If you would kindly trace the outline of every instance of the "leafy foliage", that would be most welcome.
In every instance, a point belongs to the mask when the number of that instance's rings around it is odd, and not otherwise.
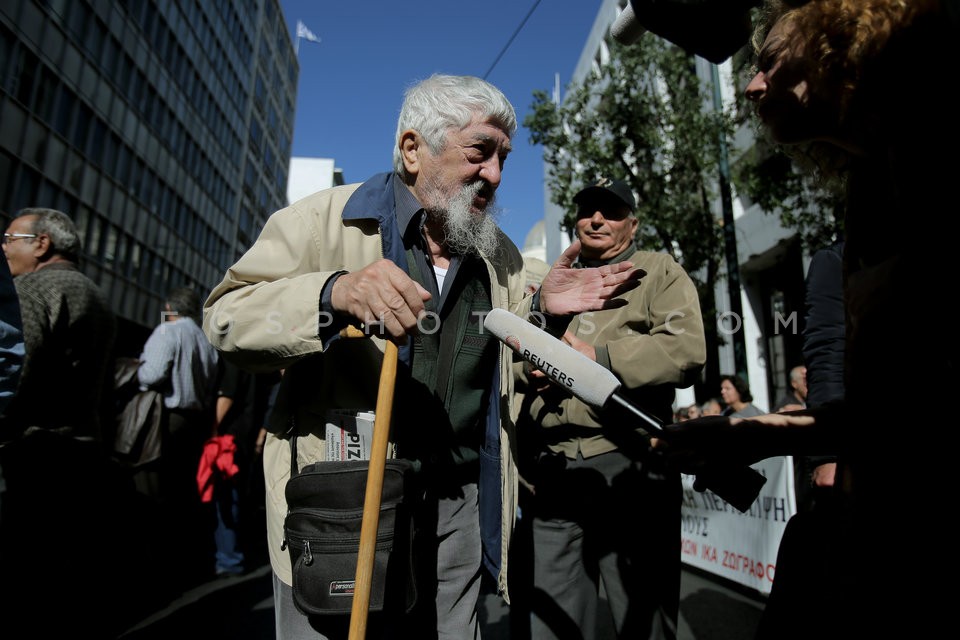
[[[758,135],[756,144],[735,164],[733,177],[739,191],[753,200],[766,212],[779,215],[783,227],[796,230],[805,249],[810,253],[829,244],[836,238],[842,235],[844,214],[843,180],[840,176],[817,178],[818,173],[802,169],[811,162],[802,156],[802,152],[794,149],[791,157],[783,148],[769,145]]]
[[[742,97],[731,114],[713,109],[712,91],[697,76],[694,58],[658,37],[646,37],[628,48],[612,42],[609,61],[571,90],[562,105],[555,105],[544,91],[535,91],[532,112],[524,119],[533,143],[542,145],[549,170],[547,179],[553,202],[566,211],[562,224],[568,231],[574,228],[576,212],[573,197],[583,185],[603,177],[625,180],[637,195],[639,223],[636,240],[641,249],[669,252],[682,264],[697,286],[704,319],[717,317],[715,291],[724,252],[724,231],[719,214],[712,209],[720,182],[721,140],[726,144],[737,127],[745,125],[751,110]],[[818,184],[793,160],[755,135],[756,144],[737,157],[731,152],[731,181],[737,193],[759,204],[763,210],[779,216],[784,227],[796,229],[808,251],[827,245],[839,231],[842,210],[831,191]],[[712,354],[726,339],[709,320],[705,323],[707,352]],[[711,358],[704,372],[704,386],[714,390],[719,383],[719,363]]]
[[[532,112],[523,120],[534,143],[543,145],[553,202],[566,210],[562,225],[568,230],[574,227],[576,210],[571,199],[582,186],[603,176],[626,180],[638,197],[637,245],[646,250],[671,252],[703,289],[712,288],[723,254],[723,228],[711,206],[716,200],[721,153],[719,141],[751,117],[741,98],[735,113],[719,113],[712,108],[712,90],[697,77],[693,57],[659,38],[648,37],[629,47],[611,43],[610,60],[578,86],[572,87],[563,105],[555,105],[545,91],[535,91]],[[842,207],[833,186],[816,182],[802,165],[756,135],[756,144],[734,161],[731,178],[734,188],[769,213],[778,215],[784,227],[796,230],[810,252],[829,243],[842,229]]]
[[[632,47],[613,46],[611,62],[581,85],[573,88],[562,105],[556,106],[542,90],[534,93],[533,111],[524,121],[534,143],[543,144],[545,160],[550,164],[548,179],[554,203],[566,209],[563,226],[572,230],[576,213],[572,197],[585,184],[606,176],[625,180],[638,196],[638,246],[647,250],[671,252],[692,276],[704,270],[714,271],[722,254],[722,231],[710,209],[717,177],[719,132],[730,129],[729,118],[705,108],[705,93],[695,73],[693,58],[657,38],[645,38]]]

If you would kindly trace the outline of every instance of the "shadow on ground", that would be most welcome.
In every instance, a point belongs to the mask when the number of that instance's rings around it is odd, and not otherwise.
[[[755,605],[713,589],[702,588],[684,597],[680,604],[682,614],[690,628],[694,638],[716,640],[750,640],[754,635],[763,611]]]
[[[275,637],[272,587],[268,565],[242,576],[227,577],[205,584],[185,593],[163,610],[142,621],[119,637],[125,640],[164,640],[180,637],[188,630],[189,637],[204,638],[229,638],[233,640],[262,640]],[[245,615],[229,615],[241,611]]]

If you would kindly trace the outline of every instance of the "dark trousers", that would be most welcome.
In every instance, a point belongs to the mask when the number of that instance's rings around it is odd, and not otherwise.
[[[584,459],[579,455],[574,461],[552,453],[541,457],[536,470],[533,528],[534,568],[532,638],[597,638],[598,629],[611,626],[617,638],[675,638],[680,596],[680,536],[676,534],[681,492],[680,477],[615,451]],[[601,584],[609,607],[601,606]]]
[[[200,499],[196,476],[205,441],[210,437],[213,417],[208,412],[175,410],[166,409],[164,413],[162,450],[160,464],[160,504],[164,519],[164,547],[173,587],[182,588],[212,575],[214,571],[213,532],[216,526],[215,511],[204,509]]]
[[[572,460],[560,455],[544,454],[536,467],[533,528],[534,574],[531,636],[537,639],[598,638],[598,629],[613,627],[614,637],[636,639],[675,639],[679,605],[680,569],[680,539],[677,530],[681,493],[680,476],[632,459],[618,451]],[[601,607],[601,584],[609,607]],[[628,520],[639,522],[639,527],[626,524]]]

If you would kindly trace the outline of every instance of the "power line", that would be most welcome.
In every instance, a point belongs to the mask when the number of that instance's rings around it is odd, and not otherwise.
[[[539,4],[541,0],[536,0],[533,5],[519,25],[513,33],[508,41],[491,65],[482,78],[486,80],[495,67],[506,52],[520,31]]]

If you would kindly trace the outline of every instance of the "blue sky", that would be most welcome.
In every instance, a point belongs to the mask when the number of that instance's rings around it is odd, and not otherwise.
[[[322,42],[314,43],[301,39],[299,47],[300,71],[292,155],[333,158],[348,182],[361,182],[375,173],[390,170],[396,122],[404,90],[409,85],[436,72],[484,77],[503,91],[516,108],[519,122],[529,113],[534,89],[552,92],[555,74],[559,73],[561,90],[565,91],[602,1],[596,0],[500,0],[471,3],[454,0],[376,0],[347,2],[330,0],[281,0],[281,6],[293,38],[300,19]],[[520,125],[497,194],[501,227],[521,249],[527,232],[544,215],[542,149],[529,143],[529,133]],[[535,3],[536,8],[498,62],[497,58]]]

